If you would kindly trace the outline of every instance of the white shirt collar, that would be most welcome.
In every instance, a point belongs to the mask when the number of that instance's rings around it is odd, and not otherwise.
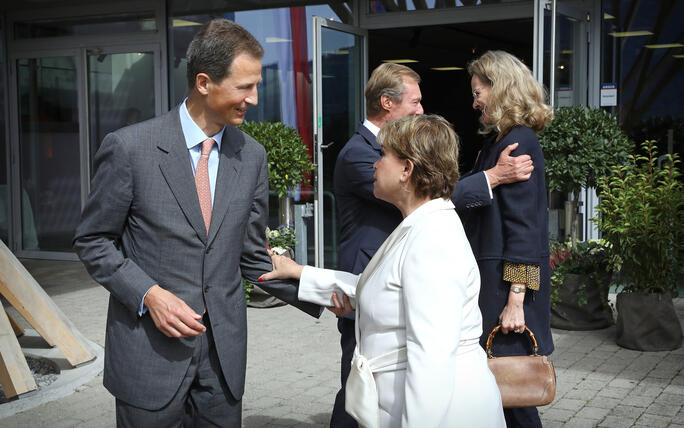
[[[367,119],[365,119],[363,123],[363,127],[364,125],[376,138],[380,130],[380,128],[371,122]]]
[[[188,149],[191,149],[201,143],[208,138],[213,138],[215,141],[220,152],[223,133],[225,129],[225,126],[216,134],[212,136],[207,136],[203,131],[190,116],[186,106],[187,98],[186,98],[181,105],[179,109],[180,121],[186,144]]]

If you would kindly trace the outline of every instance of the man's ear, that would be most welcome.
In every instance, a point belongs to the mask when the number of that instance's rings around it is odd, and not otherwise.
[[[197,73],[195,80],[195,89],[202,95],[207,95],[209,91],[209,86],[211,83],[211,78],[205,73]]]
[[[393,102],[391,98],[390,97],[386,95],[382,95],[380,100],[380,104],[383,109],[387,111],[391,110],[391,109]]]

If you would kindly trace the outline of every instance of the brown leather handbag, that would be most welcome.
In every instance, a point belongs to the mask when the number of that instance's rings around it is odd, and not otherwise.
[[[541,356],[537,354],[538,346],[534,333],[525,325],[525,330],[531,339],[533,354],[528,356],[493,357],[491,348],[494,336],[502,327],[498,325],[490,333],[487,340],[486,347],[489,368],[494,375],[501,394],[503,408],[534,407],[547,405],[553,401],[556,390],[556,378],[553,365],[547,356]]]

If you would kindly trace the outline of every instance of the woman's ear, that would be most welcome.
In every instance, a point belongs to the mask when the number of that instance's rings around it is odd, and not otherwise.
[[[414,163],[410,160],[405,158],[404,162],[404,166],[402,176],[402,182],[408,182],[409,179],[414,169]]]

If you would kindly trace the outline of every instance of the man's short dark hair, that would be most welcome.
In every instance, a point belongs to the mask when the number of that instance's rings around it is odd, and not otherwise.
[[[197,74],[206,73],[215,83],[219,83],[229,75],[229,71],[236,56],[245,53],[257,59],[261,59],[264,54],[263,48],[256,38],[243,27],[236,23],[225,19],[215,19],[205,23],[193,38],[186,53],[187,61],[187,79],[190,90],[194,88]]]

